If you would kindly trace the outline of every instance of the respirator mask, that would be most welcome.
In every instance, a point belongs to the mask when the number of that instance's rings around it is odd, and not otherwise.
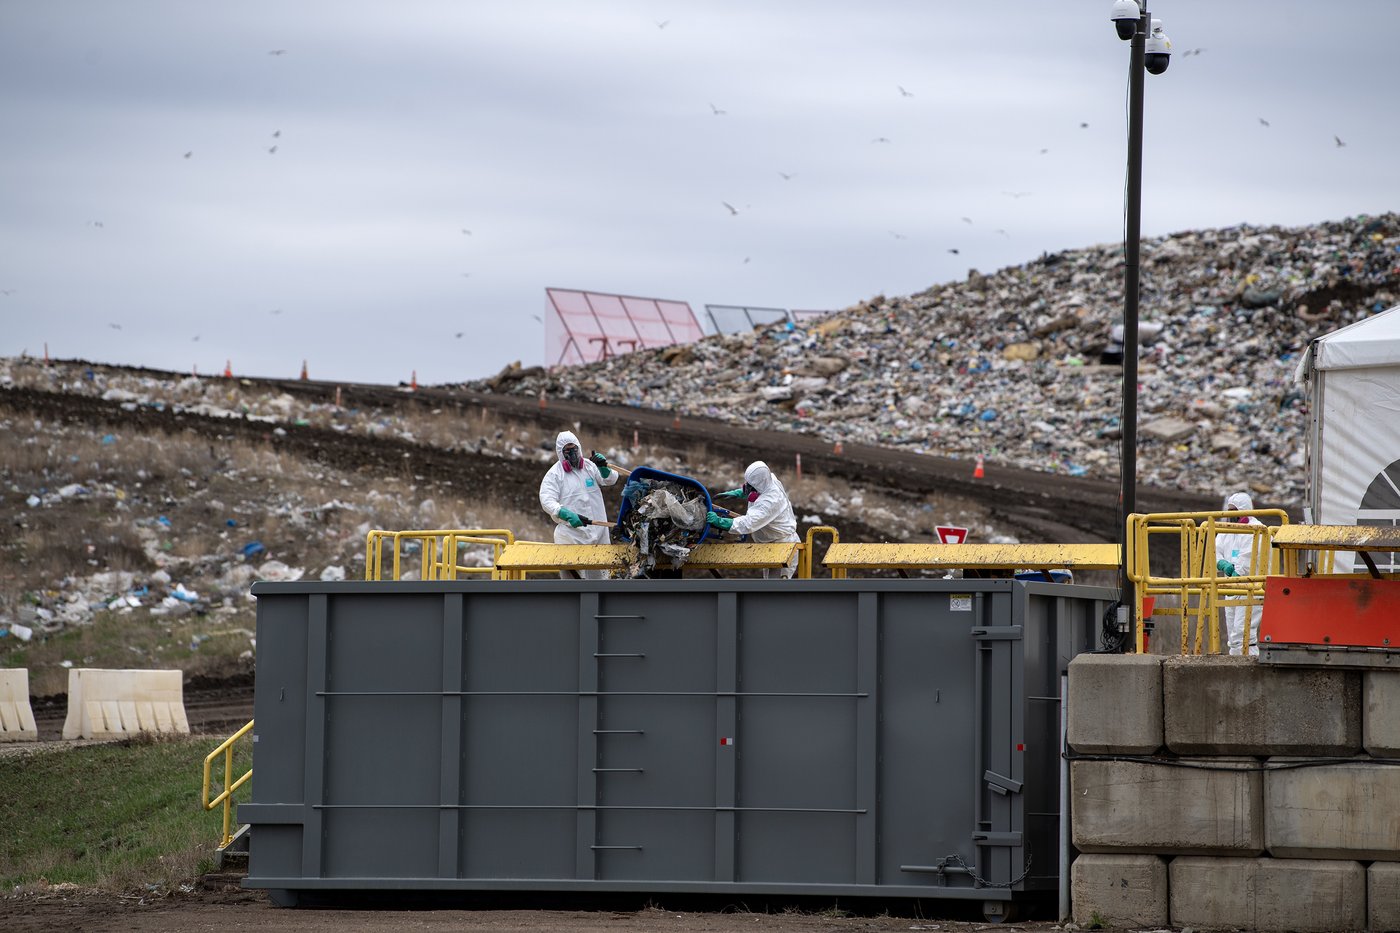
[[[565,472],[581,469],[582,460],[579,448],[574,445],[567,445],[563,450],[563,464]]]

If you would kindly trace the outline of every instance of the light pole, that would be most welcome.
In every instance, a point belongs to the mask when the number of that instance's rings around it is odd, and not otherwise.
[[[1120,483],[1121,495],[1120,530],[1123,534],[1121,578],[1126,620],[1130,625],[1136,619],[1137,605],[1135,589],[1127,573],[1127,516],[1135,513],[1139,299],[1144,73],[1161,74],[1168,68],[1171,45],[1159,21],[1150,19],[1146,0],[1115,0],[1110,16],[1120,39],[1131,42],[1129,74],[1129,110],[1125,245],[1122,430]],[[1143,650],[1141,639],[1136,639],[1136,650]],[[1120,607],[1120,627],[1125,614]]]

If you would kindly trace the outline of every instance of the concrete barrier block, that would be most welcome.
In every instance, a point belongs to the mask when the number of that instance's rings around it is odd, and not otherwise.
[[[1367,868],[1367,911],[1368,929],[1374,931],[1387,931],[1400,930],[1400,862],[1375,862]]]
[[[1371,670],[1363,672],[1363,694],[1362,739],[1365,750],[1373,756],[1391,758],[1400,756],[1400,670]]]
[[[2,669],[0,673],[0,742],[37,740],[38,735],[30,701],[28,669]]]
[[[1072,822],[1073,844],[1083,852],[1102,853],[1131,851],[1166,854],[1211,854],[1258,855],[1264,851],[1262,774],[1254,760],[1214,759],[1208,761],[1184,760],[1176,764],[1134,761],[1074,761],[1071,766]]]
[[[1176,859],[1169,866],[1170,922],[1172,926],[1217,929],[1245,929],[1255,931],[1297,931],[1303,933],[1363,929],[1366,922],[1367,876],[1365,868],[1357,862],[1258,858],[1185,857]]]
[[[1069,717],[1068,740],[1074,750],[1083,753],[1119,754],[1151,754],[1163,745],[1163,712],[1162,657],[1136,654],[1080,654],[1070,662],[1068,670]]]
[[[74,668],[69,671],[68,705],[63,734],[63,738],[118,738],[144,732],[186,734],[190,732],[183,703],[182,671],[176,670],[107,670]]]
[[[1264,665],[1249,657],[1211,656],[1170,658],[1163,663],[1165,743],[1174,753],[1186,755],[1286,755],[1334,757],[1354,755],[1361,750],[1361,677],[1358,671],[1282,668]]]
[[[1400,767],[1376,763],[1363,756],[1351,762],[1301,767],[1281,767],[1306,762],[1306,759],[1270,758],[1265,775],[1265,849],[1274,857],[1400,861]]]
[[[1155,855],[1131,854],[1080,854],[1071,865],[1071,894],[1075,921],[1084,926],[1099,922],[1115,927],[1162,927],[1168,923],[1168,871],[1166,861]]]

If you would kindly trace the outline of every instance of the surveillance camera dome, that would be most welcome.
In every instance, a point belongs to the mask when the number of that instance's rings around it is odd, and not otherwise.
[[[1130,40],[1135,33],[1141,14],[1141,9],[1135,0],[1115,0],[1111,10],[1110,19],[1114,23],[1118,37],[1122,40]]]
[[[1152,24],[1152,31],[1145,43],[1144,67],[1150,74],[1159,75],[1166,71],[1169,64],[1171,49],[1170,39],[1164,34],[1160,21],[1153,19]]]

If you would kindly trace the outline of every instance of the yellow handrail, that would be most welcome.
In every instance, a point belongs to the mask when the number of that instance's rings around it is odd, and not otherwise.
[[[367,535],[365,581],[402,579],[402,541],[418,542],[422,559],[421,580],[454,580],[460,575],[488,575],[493,579],[501,579],[493,568],[504,547],[515,542],[514,533],[506,529],[443,529],[397,531],[371,530]],[[458,563],[459,549],[464,546],[485,545],[493,548],[492,567],[469,567]],[[389,544],[391,569],[385,567],[385,542]]]
[[[202,800],[204,810],[208,811],[221,804],[223,808],[222,834],[219,847],[222,848],[228,845],[232,839],[230,831],[232,794],[252,777],[253,771],[251,767],[234,782],[232,775],[233,767],[233,748],[237,740],[253,729],[255,720],[250,721],[211,752],[204,758]],[[209,797],[211,778],[211,765],[214,759],[221,754],[225,755],[224,770],[223,791],[213,799]]]
[[[814,539],[817,534],[827,534],[831,539],[831,544],[837,544],[840,540],[839,532],[835,527],[823,525],[809,527],[805,537],[805,542],[799,560],[798,577],[802,579],[809,579],[812,575],[814,547]],[[845,572],[844,568],[832,568],[832,578],[845,577]]]

